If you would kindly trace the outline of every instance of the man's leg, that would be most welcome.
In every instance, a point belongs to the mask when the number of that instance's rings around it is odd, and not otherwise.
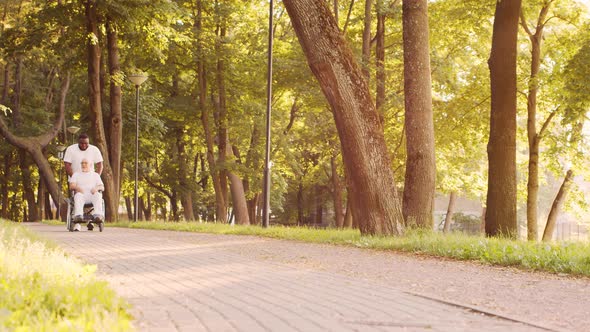
[[[81,193],[75,193],[74,198],[74,216],[75,220],[79,218],[78,217],[82,218],[83,211],[83,207],[85,203],[85,198],[83,194]]]
[[[96,217],[100,217],[101,221],[104,219],[104,215],[102,199],[102,194],[99,192],[97,192],[91,196],[91,200],[93,205],[94,211],[94,216]]]

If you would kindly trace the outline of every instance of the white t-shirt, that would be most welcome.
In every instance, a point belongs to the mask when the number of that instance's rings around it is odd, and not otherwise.
[[[104,161],[102,155],[97,147],[93,145],[89,145],[87,149],[83,151],[79,149],[80,148],[77,143],[68,147],[65,153],[63,161],[71,163],[73,173],[81,172],[81,162],[83,159],[87,159],[90,165],[90,170],[95,171],[94,164]]]
[[[69,181],[71,183],[75,183],[81,189],[84,194],[92,192],[90,191],[98,185],[104,185],[100,177],[95,171],[83,172],[79,171],[74,173]]]

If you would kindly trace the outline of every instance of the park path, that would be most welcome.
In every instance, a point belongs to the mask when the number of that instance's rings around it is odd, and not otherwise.
[[[398,278],[399,282],[366,276],[372,271],[385,271],[396,266],[396,254],[342,247],[309,244],[251,237],[114,228],[107,227],[104,232],[67,232],[64,226],[53,226],[35,223],[28,225],[34,231],[57,242],[64,249],[88,263],[97,265],[99,277],[108,281],[114,290],[133,305],[131,312],[136,319],[135,325],[139,331],[434,331],[516,331],[577,330],[576,326],[547,325],[536,320],[528,321],[526,316],[490,315],[492,311],[483,306],[449,304],[454,300],[403,288],[408,279]],[[413,275],[413,282],[417,284],[431,277],[426,274]],[[331,257],[347,267],[326,264],[322,259]],[[429,265],[428,260],[414,259],[413,265]],[[513,306],[518,306],[521,299],[513,298]],[[482,283],[481,288],[490,287]]]

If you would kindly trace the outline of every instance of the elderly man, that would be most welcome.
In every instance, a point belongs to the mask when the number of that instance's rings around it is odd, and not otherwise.
[[[90,163],[88,159],[84,158],[81,162],[81,172],[77,172],[73,174],[69,181],[70,190],[75,191],[74,200],[74,221],[78,222],[83,220],[82,219],[84,204],[88,203],[92,203],[94,210],[94,219],[97,223],[104,219],[104,214],[102,202],[102,192],[104,189],[104,185],[98,173],[94,172],[90,167]],[[94,227],[90,221],[87,226],[89,231]],[[79,225],[77,222],[74,230],[79,231]]]

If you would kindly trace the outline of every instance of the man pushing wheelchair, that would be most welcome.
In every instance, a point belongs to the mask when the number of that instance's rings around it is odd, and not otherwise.
[[[102,165],[103,159],[99,149],[95,146],[89,144],[89,137],[85,134],[81,134],[78,139],[78,143],[69,146],[65,153],[64,160],[65,167],[68,177],[69,187],[73,196],[70,200],[72,204],[68,207],[67,226],[70,231],[80,231],[80,222],[88,222],[87,226],[89,231],[93,229],[93,223],[98,223],[101,232],[103,228],[104,212],[104,206],[102,198],[102,191],[104,191],[104,184],[99,176],[103,169]],[[92,209],[87,211],[88,203],[92,204]]]

